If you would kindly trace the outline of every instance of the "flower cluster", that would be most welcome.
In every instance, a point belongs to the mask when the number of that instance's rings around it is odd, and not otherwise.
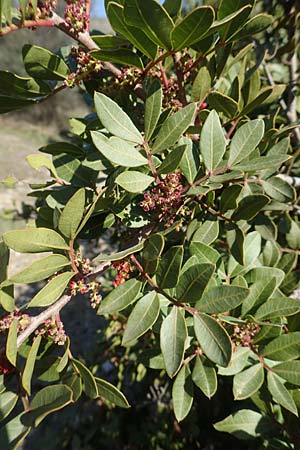
[[[70,31],[74,33],[84,32],[88,30],[89,22],[89,15],[87,14],[86,1],[84,0],[66,0],[66,5],[64,14],[66,23],[70,26]]]
[[[92,78],[95,74],[101,70],[101,63],[97,60],[93,59],[91,55],[82,50],[77,48],[78,47],[73,46],[71,50],[71,56],[76,59],[77,65],[76,72],[71,73],[65,81],[65,85],[72,88],[79,84]]]
[[[27,314],[23,314],[17,307],[15,310],[6,316],[0,319],[0,332],[4,332],[8,330],[10,327],[13,321],[17,319],[18,321],[18,332],[22,332],[26,329],[30,322],[30,318]]]
[[[91,306],[94,310],[100,303],[103,297],[99,293],[100,283],[96,281],[87,282],[85,278],[79,275],[74,279],[70,281],[69,285],[70,293],[74,296],[78,294],[82,294],[83,295],[89,292],[89,297]]]
[[[24,17],[26,20],[30,20],[45,19],[51,17],[53,9],[57,8],[57,0],[38,0],[36,8],[34,8],[33,3],[29,1],[25,6],[24,10],[21,8],[19,8],[19,12],[24,13]]]
[[[240,346],[245,347],[254,348],[254,344],[253,341],[256,335],[257,335],[261,328],[258,324],[248,322],[250,323],[248,323],[244,325],[235,325],[234,328],[233,332],[232,341],[235,346]]]
[[[35,335],[37,336],[39,335],[43,337],[49,337],[53,338],[54,343],[58,345],[64,345],[65,342],[67,337],[64,328],[62,321],[57,317],[57,318],[52,317],[54,318],[50,319],[49,319],[44,322],[41,328],[40,328],[35,331]]]
[[[57,0],[38,0],[38,17],[42,19],[49,17],[51,17],[52,11],[54,9],[57,7]]]
[[[77,275],[71,280],[69,284],[70,294],[74,296],[78,294],[82,294],[83,295],[90,292],[89,297],[92,308],[96,308],[100,304],[102,297],[99,293],[100,283],[94,280],[88,282],[86,277],[91,274],[92,270],[90,266],[90,259],[83,259],[78,252],[74,261],[79,271]]]
[[[115,288],[119,285],[123,283],[128,279],[130,278],[130,272],[133,272],[134,268],[130,263],[128,259],[123,259],[118,261],[114,261],[112,264],[113,266],[117,271],[118,272],[113,283],[113,287],[115,287]]]
[[[188,212],[181,207],[183,203],[182,196],[183,186],[181,182],[182,175],[178,171],[166,175],[166,177],[158,183],[149,191],[144,194],[144,199],[140,204],[141,208],[146,212],[155,212],[159,219],[165,222],[166,227],[173,225],[174,222],[178,214],[184,215]]]

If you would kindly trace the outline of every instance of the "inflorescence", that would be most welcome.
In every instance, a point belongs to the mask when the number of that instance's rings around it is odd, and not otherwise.
[[[166,227],[169,227],[173,225],[179,213],[182,217],[189,212],[184,208],[182,208],[183,203],[182,194],[184,188],[182,184],[182,174],[179,171],[169,174],[158,183],[149,191],[144,194],[144,200],[140,203],[140,207],[146,212],[154,212],[158,217],[158,219],[163,221]]]

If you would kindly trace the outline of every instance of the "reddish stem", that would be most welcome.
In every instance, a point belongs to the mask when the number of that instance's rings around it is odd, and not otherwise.
[[[18,25],[12,24],[4,28],[0,31],[0,36],[3,36],[13,31],[16,31],[23,28],[29,29],[33,29],[41,27],[53,27],[54,25],[53,21],[50,19],[39,19],[37,20],[27,20],[23,22],[19,22],[19,24]]]

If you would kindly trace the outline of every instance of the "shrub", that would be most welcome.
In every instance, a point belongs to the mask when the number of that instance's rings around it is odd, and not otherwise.
[[[0,301],[4,313],[0,323],[2,333],[0,410],[5,423],[0,433],[2,448],[17,448],[32,429],[38,426],[46,416],[80,400],[82,393],[106,406],[106,420],[114,421],[110,406],[129,408],[129,401],[119,389],[124,386],[130,402],[137,402],[137,396],[129,392],[130,379],[143,380],[142,394],[150,384],[165,385],[164,395],[172,397],[160,411],[162,397],[157,396],[155,414],[172,422],[169,411],[171,404],[177,421],[174,430],[190,413],[195,398],[191,427],[195,432],[178,443],[164,434],[161,440],[146,427],[149,442],[139,442],[136,428],[133,435],[137,442],[116,440],[118,448],[183,448],[192,445],[220,448],[217,443],[198,436],[199,392],[210,399],[217,393],[216,413],[212,413],[215,431],[229,433],[239,439],[255,439],[255,448],[297,448],[300,433],[298,421],[300,373],[299,317],[300,301],[295,293],[300,281],[298,259],[300,245],[299,210],[297,194],[300,133],[297,120],[297,2],[265,2],[220,0],[219,4],[199,6],[186,13],[181,12],[181,1],[129,0],[106,1],[107,16],[116,35],[89,34],[89,0],[67,1],[63,18],[55,12],[55,1],[21,2],[17,10],[2,0],[2,36],[21,28],[56,27],[73,38],[76,45],[63,48],[56,54],[42,47],[24,44],[22,52],[27,79],[5,71],[0,72],[0,111],[4,113],[39,103],[64,90],[80,85],[95,109],[88,117],[70,119],[72,141],[48,144],[27,160],[36,169],[45,166],[49,171],[49,182],[30,186],[37,205],[26,229],[6,232],[0,245]],[[82,301],[86,295],[93,310],[106,321],[99,321],[102,356],[97,355],[96,347],[90,355],[73,355],[72,340],[66,334],[60,311]],[[10,251],[47,254],[15,274],[8,273]],[[44,282],[35,296],[22,306],[14,298],[14,284]],[[115,251],[98,253],[91,263],[80,242],[96,243],[108,242]],[[222,402],[227,398],[232,411],[224,410]],[[94,432],[86,447],[92,445]]]

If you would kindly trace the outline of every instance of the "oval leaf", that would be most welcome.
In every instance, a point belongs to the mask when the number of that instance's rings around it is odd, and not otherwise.
[[[131,342],[135,340],[149,330],[156,321],[160,310],[160,306],[159,299],[155,291],[152,291],[140,299],[138,301],[130,315],[126,326],[122,342],[122,345],[126,345]]]
[[[74,272],[65,272],[58,275],[54,278],[36,294],[26,307],[43,307],[51,305],[58,299],[59,299],[64,292],[68,284],[71,279],[75,274]]]
[[[69,248],[62,236],[61,236],[53,230],[46,228],[30,228],[23,230],[15,230],[9,231],[3,234],[3,239],[6,245],[16,251],[22,253],[34,253],[47,252],[59,249],[64,250],[68,250]]]
[[[62,212],[59,219],[58,228],[61,233],[68,238],[73,239],[84,215],[85,205],[85,189],[83,188],[77,191],[70,199],[67,203]]]
[[[97,386],[98,391],[98,395],[103,398],[110,403],[114,404],[122,408],[129,408],[130,406],[126,398],[122,392],[113,385],[105,380],[95,377],[95,379]]]
[[[179,139],[182,135],[192,123],[196,112],[197,105],[193,103],[186,106],[182,109],[174,114],[168,117],[162,125],[156,138],[152,149],[153,153],[160,153],[164,150],[169,148],[175,144]]]
[[[142,283],[135,279],[131,279],[122,284],[118,286],[101,302],[97,312],[97,314],[111,314],[120,311],[124,309],[129,305],[134,302],[140,291]]]
[[[147,160],[134,146],[123,140],[117,137],[113,137],[108,139],[100,133],[95,131],[91,132],[93,142],[96,147],[103,155],[107,159],[114,164],[125,167],[138,167],[147,164]]]
[[[197,339],[205,355],[213,362],[223,367],[228,366],[232,355],[232,345],[229,336],[223,327],[213,318],[205,314],[196,314],[194,317],[194,327]]]
[[[128,141],[137,143],[138,144],[143,144],[143,137],[126,113],[122,110],[118,104],[104,94],[96,92],[94,98],[95,106],[97,114],[101,122],[108,131],[112,134]]]
[[[126,171],[117,176],[115,181],[119,185],[125,190],[132,193],[140,193],[147,189],[154,180],[154,178],[148,175],[135,171]]]
[[[160,332],[160,345],[164,360],[166,370],[170,378],[174,377],[180,368],[184,357],[185,344],[187,337],[187,326],[183,314],[179,308],[174,305],[170,313],[163,321]]]
[[[30,265],[21,271],[10,277],[10,281],[14,283],[31,283],[40,281],[45,279],[67,266],[70,265],[69,259],[63,255],[50,255],[33,262],[31,265]]]

